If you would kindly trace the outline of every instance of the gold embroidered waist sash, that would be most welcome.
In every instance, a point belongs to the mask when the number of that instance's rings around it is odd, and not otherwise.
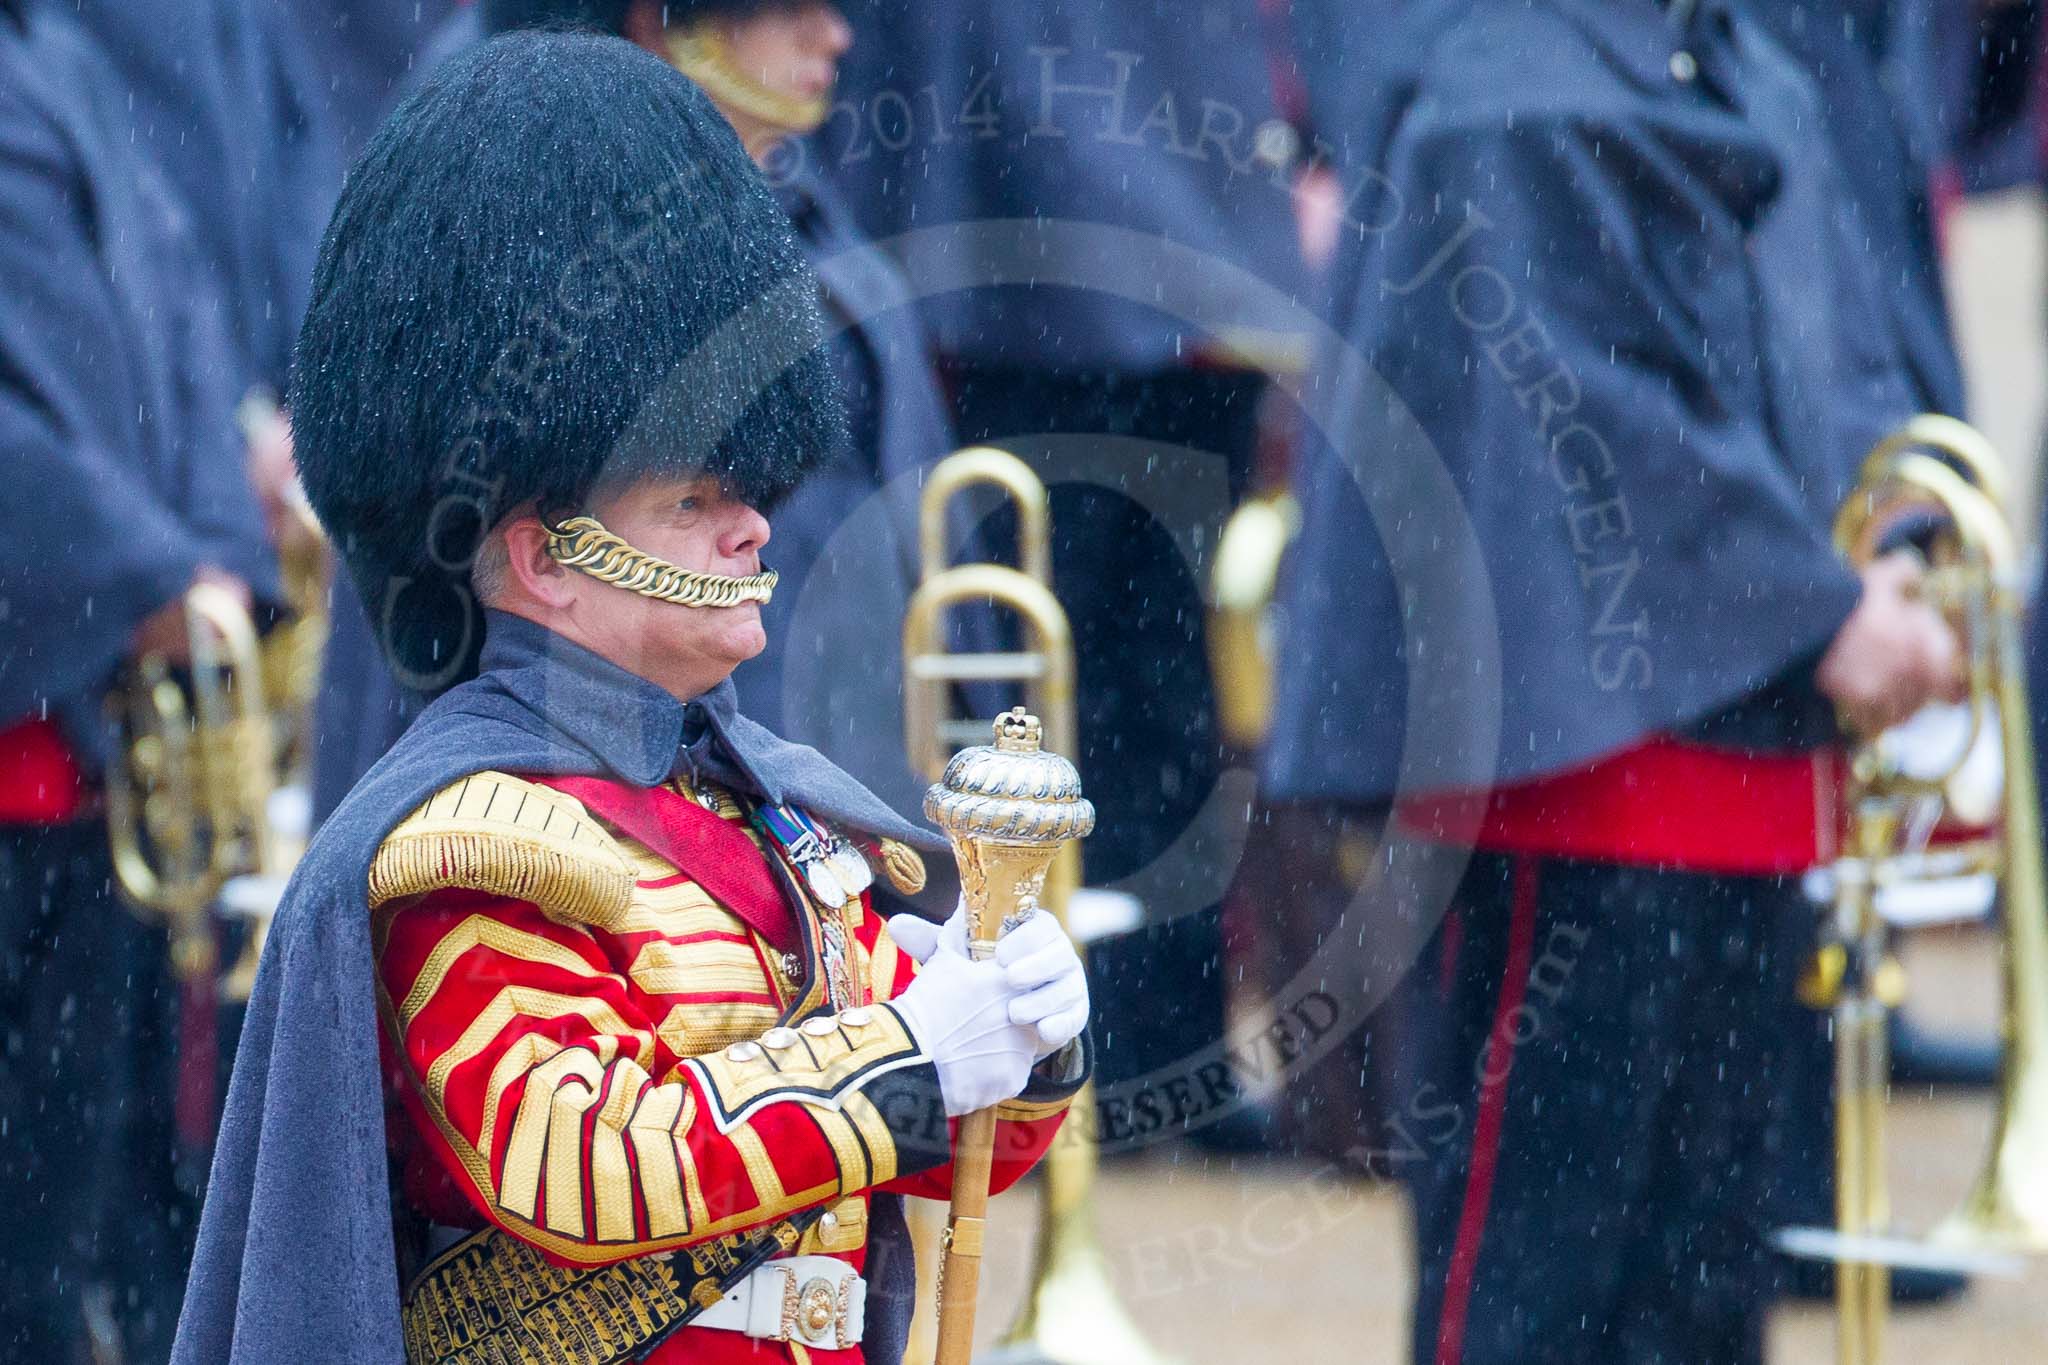
[[[428,1263],[407,1287],[400,1307],[408,1365],[606,1365],[643,1359],[652,1348],[724,1295],[724,1291],[771,1257],[793,1250],[820,1210],[808,1210],[788,1220],[660,1255],[641,1257],[598,1268],[552,1265],[533,1247],[493,1227],[471,1234]]]

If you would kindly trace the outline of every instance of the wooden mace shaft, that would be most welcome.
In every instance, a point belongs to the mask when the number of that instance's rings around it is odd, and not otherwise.
[[[963,1115],[953,1139],[954,1171],[948,1222],[944,1235],[937,1292],[938,1326],[935,1365],[970,1365],[997,1125],[994,1107]],[[968,912],[968,954],[978,961],[993,957],[1007,917],[1036,897],[1058,845],[1026,844],[969,838],[953,841]]]
[[[955,1165],[948,1222],[943,1241],[938,1286],[938,1338],[934,1365],[968,1365],[972,1351],[997,1118],[992,1107],[962,1117],[955,1140]]]

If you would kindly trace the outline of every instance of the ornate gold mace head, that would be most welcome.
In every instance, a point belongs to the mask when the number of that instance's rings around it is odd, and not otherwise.
[[[923,804],[924,815],[949,837],[960,873],[969,919],[970,949],[977,958],[991,955],[998,936],[1037,909],[1048,869],[1063,844],[1091,833],[1095,819],[1093,805],[1082,797],[1079,776],[1069,760],[1043,749],[1041,721],[1018,706],[993,721],[994,744],[963,749],[949,761],[939,782],[928,789]]]

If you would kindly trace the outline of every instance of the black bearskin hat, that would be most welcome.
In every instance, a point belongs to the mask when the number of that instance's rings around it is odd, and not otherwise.
[[[483,630],[467,573],[485,533],[522,504],[556,517],[575,512],[598,484],[653,475],[715,472],[734,494],[766,510],[844,441],[844,421],[821,338],[816,283],[780,209],[726,122],[690,82],[659,59],[613,37],[522,32],[495,38],[451,60],[393,114],[351,172],[323,243],[295,361],[289,404],[306,493],[350,570],[388,657],[406,685],[432,693],[472,675]]]
[[[480,20],[484,33],[495,34],[523,28],[581,28],[616,34],[621,32],[633,0],[479,0]],[[668,25],[680,26],[707,15],[744,15],[775,6],[778,0],[664,0],[662,7]],[[793,0],[780,0],[785,6]]]
[[[478,11],[482,31],[487,34],[497,34],[525,28],[580,28],[615,34],[620,33],[633,0],[479,0]]]

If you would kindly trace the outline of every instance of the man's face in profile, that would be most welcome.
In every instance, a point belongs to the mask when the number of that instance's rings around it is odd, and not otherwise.
[[[687,679],[693,692],[715,684],[766,647],[759,604],[748,602],[726,607],[691,607],[647,597],[572,571],[568,579],[579,631],[599,652],[648,679],[668,687]],[[593,502],[591,511],[612,532],[640,551],[692,571],[739,577],[761,572],[761,550],[771,537],[767,519],[748,504],[728,494],[714,476],[644,480]]]

